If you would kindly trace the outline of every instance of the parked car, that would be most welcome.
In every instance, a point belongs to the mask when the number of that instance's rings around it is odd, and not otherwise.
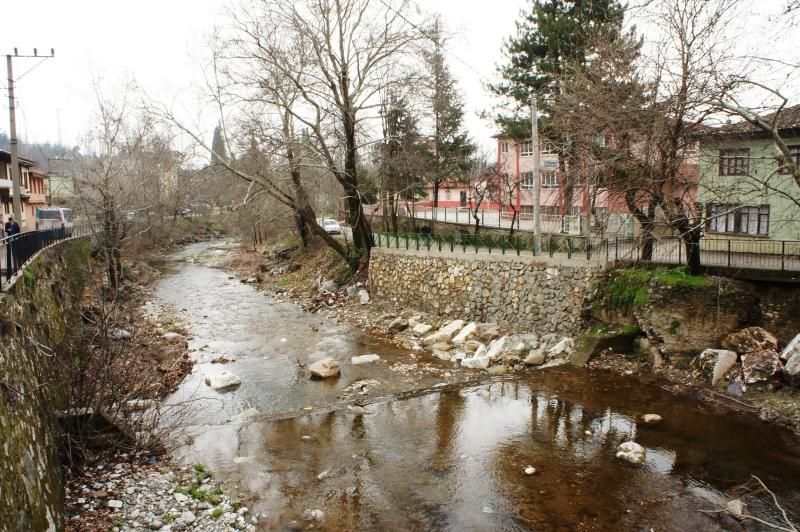
[[[35,224],[36,230],[58,229],[61,228],[65,229],[67,235],[71,235],[74,224],[72,209],[61,207],[46,207],[37,209],[35,217],[36,222]]]
[[[341,226],[336,220],[330,219],[323,219],[323,227],[328,234],[341,234],[342,230]]]

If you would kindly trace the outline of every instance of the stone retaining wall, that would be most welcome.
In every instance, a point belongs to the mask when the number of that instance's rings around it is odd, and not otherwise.
[[[57,380],[54,359],[67,340],[68,331],[81,321],[78,309],[90,254],[90,245],[86,239],[78,239],[57,245],[45,251],[29,266],[0,302],[0,530],[62,530],[63,486],[55,417],[58,407],[56,390],[66,384]]]
[[[372,249],[369,272],[369,284],[373,297],[389,299],[401,307],[423,311],[445,318],[456,318],[484,322],[497,322],[520,332],[549,332],[573,336],[579,333],[583,324],[581,316],[595,278],[605,268],[595,262],[511,256],[455,256],[443,253],[380,249]]]

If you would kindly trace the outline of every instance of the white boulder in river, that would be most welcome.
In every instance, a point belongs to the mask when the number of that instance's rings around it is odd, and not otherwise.
[[[210,387],[215,390],[227,388],[239,385],[241,381],[239,377],[232,373],[224,370],[223,372],[216,374],[205,375],[205,383]]]
[[[437,331],[424,338],[423,343],[427,345],[432,345],[441,342],[448,342],[461,330],[464,325],[464,320],[455,320],[450,322]]]
[[[351,362],[353,365],[357,365],[371,363],[380,360],[380,356],[376,354],[366,354],[368,355],[355,356],[351,357]]]
[[[640,465],[645,462],[646,451],[642,446],[632,441],[621,443],[617,448],[616,457],[636,465]]]
[[[308,368],[312,376],[318,378],[326,378],[338,376],[340,373],[340,368],[336,360],[330,357],[328,357],[310,364]]]

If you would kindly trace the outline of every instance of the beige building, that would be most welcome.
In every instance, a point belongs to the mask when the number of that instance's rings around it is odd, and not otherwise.
[[[36,167],[34,161],[20,157],[18,159],[20,171],[20,182],[22,206],[22,220],[17,220],[23,232],[35,230],[35,214],[37,209],[48,205],[45,190],[46,174]],[[2,204],[2,222],[7,221],[9,216],[13,216],[13,188],[11,168],[11,153],[0,149],[0,204]]]

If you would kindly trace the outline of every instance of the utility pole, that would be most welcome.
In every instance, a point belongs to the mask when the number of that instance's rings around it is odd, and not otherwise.
[[[539,254],[541,250],[541,231],[540,208],[540,197],[541,189],[540,184],[538,126],[538,114],[536,96],[535,91],[532,90],[530,99],[532,130],[532,163],[533,197],[534,247],[535,254]]]
[[[13,55],[6,54],[7,64],[10,131],[11,170],[13,199],[13,214],[16,222],[22,226],[23,220],[22,213],[21,180],[18,157],[18,140],[16,130],[16,115],[15,111],[16,105],[14,93],[13,58],[40,58],[44,59],[54,57],[54,49],[51,48],[49,56],[38,56],[38,51],[34,47],[34,55],[24,55],[20,56],[15,47]],[[22,75],[28,74],[29,70]]]

